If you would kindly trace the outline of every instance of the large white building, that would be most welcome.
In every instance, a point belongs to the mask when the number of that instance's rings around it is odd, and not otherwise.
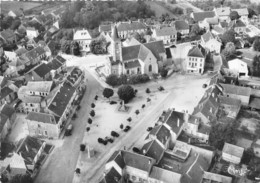
[[[74,33],[73,40],[77,42],[78,42],[82,50],[84,50],[89,51],[89,47],[91,40],[92,42],[92,37],[89,32],[89,31],[84,29],[82,30],[78,30]]]

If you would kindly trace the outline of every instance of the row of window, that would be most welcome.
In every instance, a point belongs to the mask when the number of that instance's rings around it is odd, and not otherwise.
[[[203,61],[202,57],[201,59],[195,58],[191,58],[190,56],[189,60],[192,61],[198,61],[202,62]]]

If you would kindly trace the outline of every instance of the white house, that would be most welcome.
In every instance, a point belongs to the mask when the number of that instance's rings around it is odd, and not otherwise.
[[[220,22],[230,22],[230,18],[229,16],[231,12],[231,11],[230,7],[220,7],[218,8],[214,8],[214,10],[219,19]]]
[[[174,26],[177,32],[181,33],[183,35],[188,35],[189,33],[189,24],[186,22],[182,20],[178,20],[174,22]]]
[[[186,67],[186,69],[188,73],[198,73],[203,74],[204,70],[205,61],[206,55],[206,50],[200,45],[196,46],[195,46],[189,50],[189,52],[187,56]]]
[[[231,9],[231,11],[235,11],[238,12],[239,16],[240,16],[240,20],[247,25],[248,23],[249,25],[248,16],[249,13],[247,8],[241,8],[239,9]]]
[[[222,156],[223,160],[236,164],[239,164],[241,161],[242,155],[243,157],[244,148],[231,144],[227,143],[225,143],[222,151]]]
[[[26,29],[26,33],[28,38],[31,39],[38,37],[39,33],[38,30],[34,29],[36,28],[31,27],[27,27]]]
[[[241,60],[236,58],[237,59],[235,59],[228,61],[228,65],[229,69],[236,73],[239,76],[248,76],[248,67],[246,62],[245,64],[245,62]]]
[[[220,53],[222,43],[221,43],[215,39],[210,39],[210,40],[206,42],[203,46],[205,47],[203,48],[206,48],[210,50],[210,52]]]
[[[89,50],[89,45],[92,40],[92,36],[90,34],[88,30],[82,29],[84,30],[78,30],[74,33],[73,40],[78,42],[82,50],[90,51]]]
[[[177,32],[175,28],[173,27],[163,27],[161,28],[160,28],[153,30],[153,37],[157,40],[162,40],[165,45],[172,44],[176,44],[177,36]]]

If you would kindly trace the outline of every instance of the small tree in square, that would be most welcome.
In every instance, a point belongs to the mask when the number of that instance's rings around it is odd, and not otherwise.
[[[103,91],[103,95],[104,97],[109,99],[110,101],[110,96],[111,98],[114,94],[114,91],[113,90],[109,88],[105,88]]]
[[[135,113],[137,115],[141,112],[138,110],[136,110]]]
[[[145,104],[143,104],[142,107],[143,110],[145,108]]]
[[[133,121],[132,120],[132,118],[130,117],[126,120],[129,122]]]
[[[95,115],[95,111],[93,110],[91,110],[90,115],[92,117],[96,116]]]
[[[80,144],[80,151],[84,152],[85,151],[86,145],[84,144]]]
[[[91,103],[91,108],[95,108],[95,104],[93,103]]]
[[[92,119],[90,118],[88,118],[88,123],[91,124],[92,124]]]

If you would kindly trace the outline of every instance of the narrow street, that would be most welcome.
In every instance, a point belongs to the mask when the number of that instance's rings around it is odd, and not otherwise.
[[[85,70],[86,77],[88,80],[87,85],[87,89],[81,103],[81,108],[76,119],[71,121],[71,124],[73,124],[73,130],[72,135],[67,137],[65,135],[64,139],[60,139],[64,143],[59,147],[55,147],[55,148],[41,168],[41,169],[35,180],[35,183],[71,183],[74,175],[74,172],[79,154],[80,148],[79,148],[81,141],[82,143],[83,135],[85,130],[86,122],[90,109],[90,104],[93,100],[94,96],[97,94],[99,87],[100,89],[100,84]]]

